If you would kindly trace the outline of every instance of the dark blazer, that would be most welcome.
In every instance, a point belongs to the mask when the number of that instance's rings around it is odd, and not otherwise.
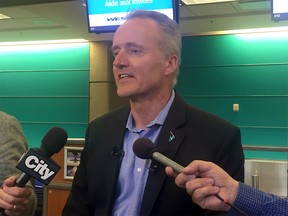
[[[170,109],[159,136],[156,144],[161,153],[172,159],[178,163],[184,166],[188,165],[193,160],[198,159],[215,162],[225,170],[235,179],[239,181],[244,181],[244,157],[241,144],[240,131],[237,127],[220,118],[188,105],[176,94],[174,101]],[[73,181],[72,189],[65,206],[63,210],[63,215],[111,215],[115,198],[115,188],[116,184],[122,157],[121,151],[124,137],[124,132],[130,108],[123,108],[103,116],[91,122],[87,128],[85,146],[81,157],[81,161]],[[156,169],[150,171],[145,188],[144,195],[140,212],[141,215],[203,215],[208,212],[204,210],[192,203],[191,197],[187,194],[185,190],[180,188],[175,185],[174,180],[166,176],[164,166],[153,161],[152,166],[156,165]],[[170,132],[174,133],[175,139],[169,142]]]

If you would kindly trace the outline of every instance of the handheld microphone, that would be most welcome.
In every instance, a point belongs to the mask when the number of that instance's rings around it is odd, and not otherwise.
[[[141,137],[134,142],[133,146],[133,150],[136,156],[137,156],[142,159],[152,159],[152,158],[166,166],[170,166],[173,170],[179,174],[180,173],[181,173],[184,168],[184,167],[175,162],[159,152],[155,147],[155,144],[149,139],[145,137]],[[242,214],[242,215],[247,216],[247,214],[237,207],[232,204],[228,202],[218,194],[215,194],[215,198],[216,197],[220,200],[233,208]]]
[[[59,127],[52,127],[46,134],[42,140],[40,148],[32,148],[27,151],[20,159],[16,167],[16,168],[20,169],[23,173],[16,181],[15,186],[24,187],[30,179],[32,177],[40,181],[45,184],[49,184],[52,179],[60,169],[60,166],[55,163],[50,157],[54,154],[60,151],[67,141],[67,136],[68,138],[67,132],[63,129]],[[5,215],[4,213],[5,209],[0,208],[0,216]]]
[[[175,162],[159,152],[155,147],[155,144],[149,139],[145,137],[141,137],[134,142],[133,146],[133,150],[136,156],[143,159],[152,159],[152,158],[166,166],[169,166],[176,172],[180,174],[184,167]]]
[[[49,158],[54,154],[60,151],[67,141],[67,136],[68,138],[67,132],[63,129],[59,127],[52,127],[46,134],[42,140],[40,148],[32,148],[22,156],[18,163],[16,167],[24,173],[17,179],[15,186],[24,187],[31,177],[38,180],[47,185],[49,184],[52,179],[60,169],[60,166],[51,159]]]

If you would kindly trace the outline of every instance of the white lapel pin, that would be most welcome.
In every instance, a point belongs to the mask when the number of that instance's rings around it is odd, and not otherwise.
[[[170,142],[175,139],[175,135],[171,132],[173,131],[170,131],[170,135],[168,141],[169,142]]]

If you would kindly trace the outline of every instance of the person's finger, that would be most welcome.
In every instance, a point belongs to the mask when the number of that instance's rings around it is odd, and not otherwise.
[[[26,208],[26,206],[24,205],[8,205],[10,206],[5,209],[5,214],[9,216],[13,216],[22,215]]]
[[[175,178],[177,175],[172,168],[167,166],[166,168],[165,166],[165,169],[166,175],[172,178]]]
[[[221,203],[221,201],[214,195],[217,194],[219,192],[219,188],[214,186],[205,186],[207,187],[202,187],[197,189],[193,191],[193,194],[191,194],[192,199],[194,203],[198,204],[201,208],[206,209],[212,208],[214,204],[215,205],[220,205]]]
[[[10,176],[10,177],[4,180],[3,185],[5,185],[9,187],[10,187],[14,186],[16,181],[16,177],[14,176]]]
[[[175,181],[176,185],[177,185],[182,188],[186,188],[186,183],[195,179],[196,177],[196,175],[187,175],[183,173],[180,173],[175,179]]]
[[[13,196],[15,198],[28,198],[31,194],[32,193],[30,188],[26,187],[22,188],[13,186],[12,187],[6,186],[8,185],[3,185],[3,189],[2,187],[3,192],[7,195]]]
[[[214,184],[214,180],[211,178],[195,178],[195,179],[188,181],[185,186],[186,188],[187,193],[192,196],[195,190],[209,186],[212,186]]]

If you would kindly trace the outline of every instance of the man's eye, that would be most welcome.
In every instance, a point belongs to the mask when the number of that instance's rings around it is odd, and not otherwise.
[[[137,49],[131,49],[130,52],[134,54],[142,53],[141,52],[141,50]]]
[[[113,52],[113,56],[116,57],[118,54],[118,52]]]

